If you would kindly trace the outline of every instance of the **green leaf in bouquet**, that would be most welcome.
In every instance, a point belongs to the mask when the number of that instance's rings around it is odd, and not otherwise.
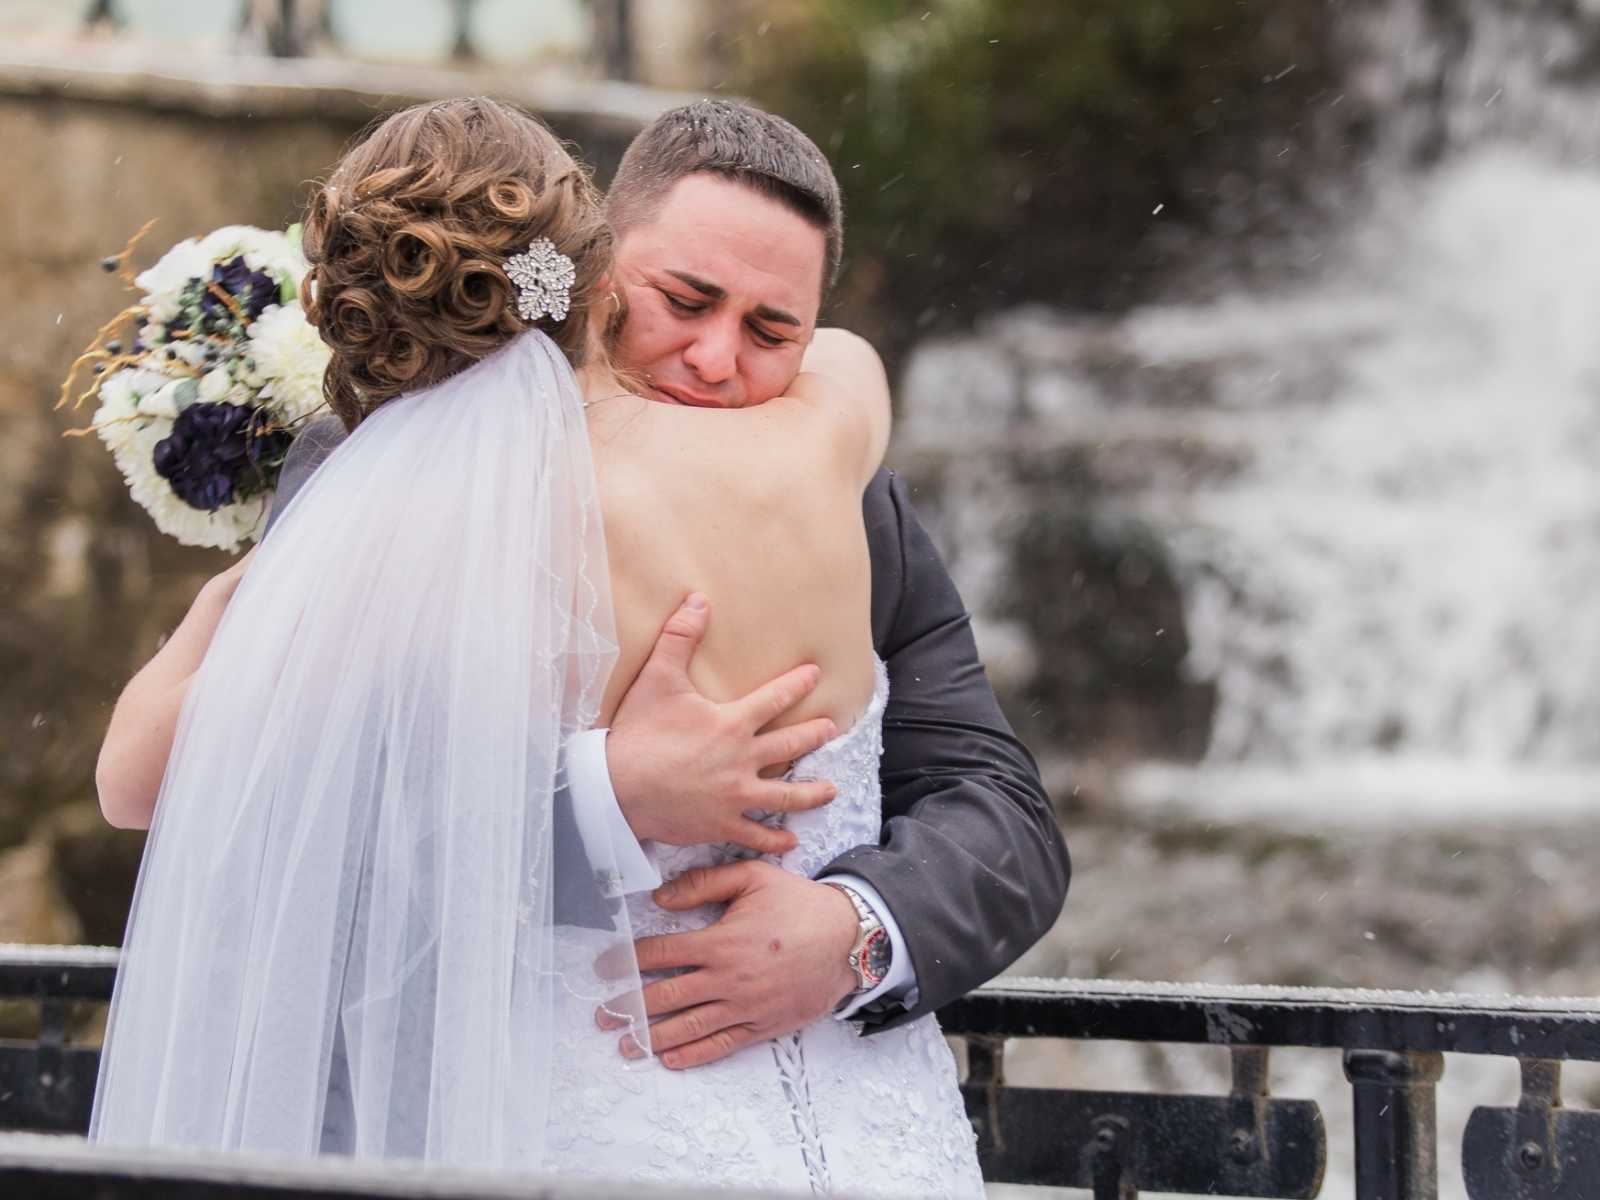
[[[297,253],[302,253],[303,229],[303,223],[297,222],[290,225],[284,233],[290,245]]]
[[[186,378],[177,382],[173,389],[173,397],[179,412],[193,403],[198,399],[199,387],[199,381],[192,378]]]
[[[279,289],[279,303],[286,306],[295,302],[298,296],[298,285],[292,277],[286,275],[280,282]]]

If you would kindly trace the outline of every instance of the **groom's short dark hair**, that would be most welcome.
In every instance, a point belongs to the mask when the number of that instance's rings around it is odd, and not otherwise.
[[[843,209],[839,186],[829,163],[813,141],[789,121],[745,103],[723,99],[708,99],[663,112],[632,141],[621,161],[606,195],[606,214],[618,241],[629,228],[649,220],[675,184],[691,174],[706,173],[735,181],[786,206],[823,232],[826,240],[825,294],[837,277],[842,251]]]

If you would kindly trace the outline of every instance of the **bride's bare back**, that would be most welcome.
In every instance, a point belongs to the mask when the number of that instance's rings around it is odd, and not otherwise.
[[[870,608],[870,568],[861,510],[862,489],[881,460],[888,424],[887,388],[875,356],[863,342],[834,331],[820,331],[801,377],[786,395],[758,407],[732,411],[680,407],[618,395],[608,380],[590,386],[589,426],[601,491],[620,653],[600,718],[605,725],[646,660],[666,620],[689,592],[699,591],[710,599],[711,627],[691,666],[692,681],[711,700],[730,701],[801,663],[816,663],[823,673],[817,690],[773,724],[782,726],[824,715],[845,730],[867,705],[874,687]]]

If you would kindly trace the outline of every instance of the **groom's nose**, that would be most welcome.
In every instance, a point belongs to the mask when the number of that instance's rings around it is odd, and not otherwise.
[[[721,323],[712,323],[699,331],[683,352],[684,362],[707,384],[722,384],[736,375],[738,356],[738,328],[724,329]]]

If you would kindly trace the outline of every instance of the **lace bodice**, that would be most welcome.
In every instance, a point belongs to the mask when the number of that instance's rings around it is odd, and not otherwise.
[[[864,1038],[848,1023],[826,1017],[787,1037],[750,1046],[706,1068],[673,1072],[653,1062],[629,1067],[617,1052],[614,1035],[598,1034],[587,1005],[570,1026],[576,1049],[555,1094],[569,1114],[558,1126],[554,1170],[591,1176],[872,1196],[974,1197],[983,1195],[971,1128],[964,1114],[952,1053],[931,1016]],[[886,669],[878,662],[874,697],[853,727],[795,764],[791,778],[830,780],[838,790],[833,803],[791,816],[783,823],[798,836],[798,847],[772,862],[812,877],[848,847],[879,839],[882,820],[878,770],[888,686]],[[718,919],[720,905],[669,914],[643,894],[629,898],[636,936],[700,929]],[[749,856],[742,848],[727,846],[671,847],[648,842],[645,847],[664,877]]]
[[[878,841],[882,818],[877,769],[882,752],[882,719],[888,692],[887,671],[880,661],[876,666],[876,688],[866,710],[847,731],[796,762],[788,775],[795,780],[829,780],[837,787],[837,799],[822,808],[790,814],[785,820],[768,814],[764,823],[789,829],[799,840],[795,849],[781,856],[761,856],[789,871],[813,877],[842,852],[858,844]],[[690,869],[758,857],[746,848],[732,844],[679,847],[647,841],[645,849],[664,880]],[[631,912],[636,936],[704,927],[719,917],[722,907],[713,905],[685,913],[665,913],[642,895],[633,898]]]

